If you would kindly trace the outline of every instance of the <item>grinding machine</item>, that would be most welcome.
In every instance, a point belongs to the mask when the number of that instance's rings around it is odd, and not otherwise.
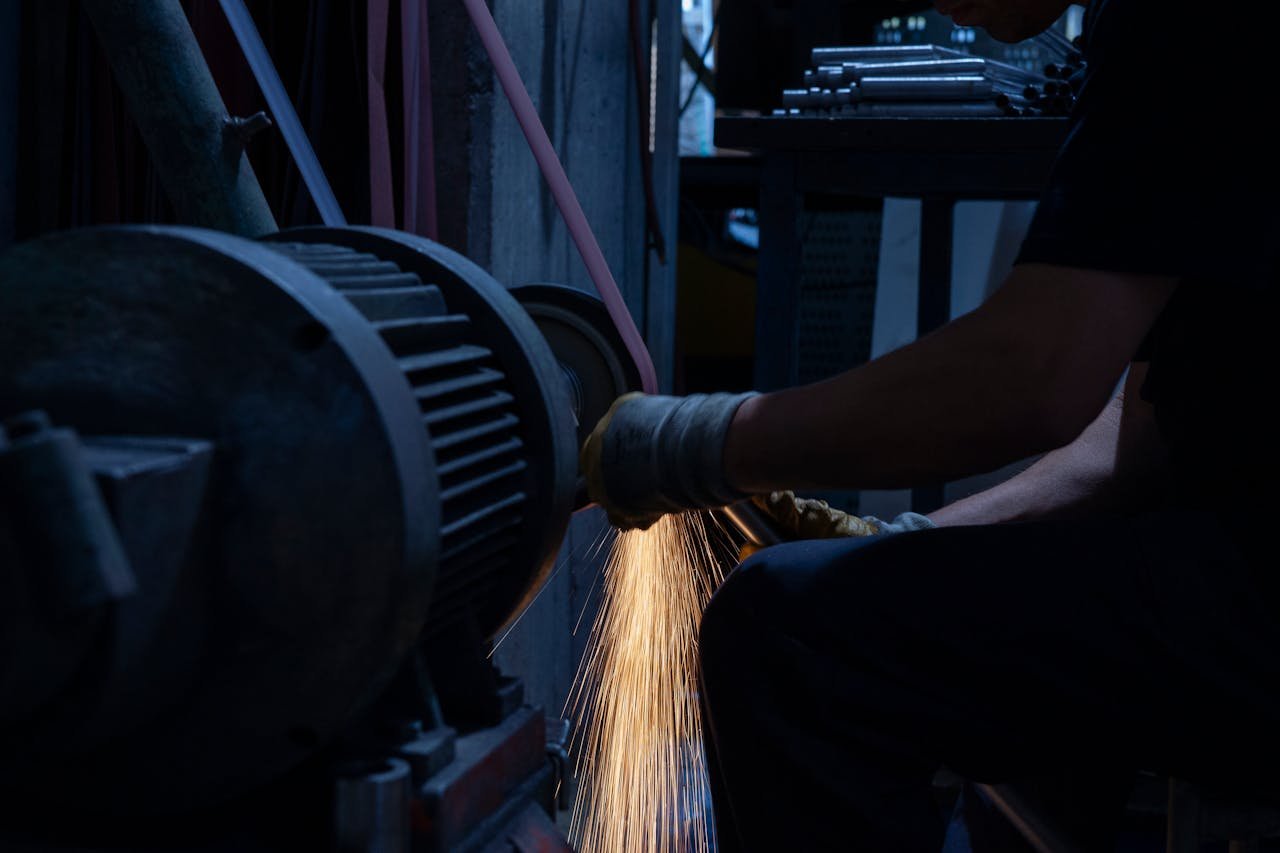
[[[598,299],[549,284],[507,289],[462,256],[422,238],[372,228],[294,229],[257,240],[183,227],[104,227],[47,235],[0,255],[0,796],[3,849],[409,850],[563,849],[546,812],[559,781],[542,711],[525,706],[519,681],[501,676],[490,659],[493,639],[535,596],[559,550],[571,513],[582,505],[576,457],[580,439],[618,394],[639,388],[638,374]]]

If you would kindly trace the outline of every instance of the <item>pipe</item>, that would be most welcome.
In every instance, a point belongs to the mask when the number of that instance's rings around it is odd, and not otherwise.
[[[744,537],[748,543],[761,548],[770,547],[795,539],[784,531],[770,515],[756,505],[753,501],[748,500],[722,508],[720,512]]]
[[[229,117],[179,0],[85,0],[81,5],[95,29],[179,221],[253,238],[279,230],[243,149],[243,143]]]
[[[981,58],[969,58],[967,59],[948,59],[877,63],[845,63],[839,66],[840,73],[838,78],[842,83],[859,82],[866,78],[883,77],[984,75],[987,69],[987,63]]]
[[[835,65],[847,62],[868,63],[872,62],[915,61],[924,61],[932,59],[959,58],[969,58],[969,55],[953,49],[932,45],[905,45],[899,46],[824,47],[813,49],[811,53],[811,64],[815,66]]]
[[[534,106],[493,17],[484,0],[462,0],[493,65],[497,76],[590,275],[641,376],[643,391],[654,395],[659,391],[655,367],[639,331],[629,311],[577,197]]]
[[[886,100],[925,101],[971,101],[991,99],[995,92],[995,87],[991,80],[976,76],[873,77],[862,80],[859,88],[863,99],[882,101]]]

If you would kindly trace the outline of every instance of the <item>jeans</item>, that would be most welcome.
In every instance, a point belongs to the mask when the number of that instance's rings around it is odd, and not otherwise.
[[[946,823],[932,796],[931,780],[942,765],[976,782],[995,783],[1045,776],[1069,780],[1073,795],[1060,797],[1068,827],[1085,849],[1105,849],[1134,770],[1145,769],[1197,780],[1261,778],[1280,755],[1280,622],[1269,581],[1257,562],[1244,558],[1217,523],[1199,513],[1159,512],[1134,517],[941,529],[873,539],[799,542],[762,551],[734,572],[709,606],[701,630],[702,694],[708,733],[708,757],[720,850],[791,850],[940,851]]]

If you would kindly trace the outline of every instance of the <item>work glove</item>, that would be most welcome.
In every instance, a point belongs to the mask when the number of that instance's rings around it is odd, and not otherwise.
[[[748,496],[730,485],[726,479],[723,460],[728,429],[739,407],[754,394],[718,394],[677,397],[630,394],[618,399],[585,442],[580,455],[580,464],[591,499],[605,509],[611,522],[621,529],[647,529],[664,515],[696,509],[721,507],[743,500]]]
[[[804,540],[891,535],[937,527],[928,517],[914,513],[904,513],[891,522],[886,522],[871,516],[861,518],[831,507],[826,501],[798,498],[791,490],[753,498],[753,502],[771,516],[779,527],[797,540]],[[739,558],[744,560],[762,547],[748,543],[742,550]]]

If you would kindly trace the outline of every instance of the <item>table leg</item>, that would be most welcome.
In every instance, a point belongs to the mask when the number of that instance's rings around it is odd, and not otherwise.
[[[954,232],[954,199],[942,197],[927,197],[922,200],[918,293],[917,337],[922,337],[950,321],[951,306],[951,280]],[[927,513],[942,507],[945,500],[945,486],[940,483],[923,485],[913,489],[912,500],[913,511]]]
[[[766,153],[762,169],[758,217],[760,238],[757,281],[755,358],[755,386],[758,391],[772,391],[794,386],[798,380],[799,287],[802,248],[800,226],[803,213],[803,196],[797,189],[795,156],[787,152]]]

